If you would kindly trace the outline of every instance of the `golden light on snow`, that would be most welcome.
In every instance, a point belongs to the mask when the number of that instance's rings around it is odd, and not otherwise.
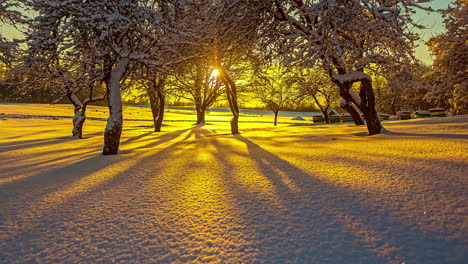
[[[407,253],[406,248],[430,248],[444,240],[463,239],[465,235],[465,171],[467,161],[466,120],[439,124],[437,120],[384,123],[388,129],[401,134],[384,134],[371,137],[362,136],[366,128],[349,125],[303,125],[310,121],[293,121],[286,117],[280,117],[280,125],[274,129],[271,116],[241,116],[241,134],[234,136],[229,133],[229,114],[207,115],[207,124],[202,127],[192,125],[194,116],[183,112],[172,111],[167,114],[163,133],[152,133],[150,121],[125,121],[119,156],[101,156],[103,121],[86,120],[83,140],[70,139],[71,119],[48,120],[42,119],[0,119],[0,138],[0,193],[5,194],[0,208],[5,214],[4,232],[0,234],[2,241],[20,241],[27,249],[19,255],[25,263],[28,258],[37,257],[40,262],[53,263],[52,254],[41,254],[53,250],[62,257],[79,262],[70,248],[80,248],[81,256],[100,256],[138,258],[136,262],[170,262],[179,259],[184,262],[260,262],[272,254],[287,260],[287,253],[313,257],[312,250],[334,260],[337,255],[332,253],[354,254],[350,249],[362,250],[371,260],[374,255],[383,263],[411,261],[400,257]],[[35,111],[39,114],[72,115],[71,106],[36,106],[0,105],[0,113],[28,114]],[[125,118],[151,120],[151,110],[129,107],[125,109]],[[88,116],[101,118],[106,115],[106,108],[92,107]],[[36,244],[37,239],[47,240],[47,245]],[[91,262],[106,262],[106,259],[87,259]],[[27,252],[33,244],[36,251]],[[297,122],[293,127],[286,123]],[[72,241],[65,246],[63,241]]]

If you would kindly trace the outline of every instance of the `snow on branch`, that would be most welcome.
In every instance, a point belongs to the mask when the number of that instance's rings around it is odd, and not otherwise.
[[[344,74],[340,74],[332,73],[331,77],[332,77],[333,80],[341,84],[350,83],[352,83],[365,80],[372,81],[371,76],[360,71],[351,71],[351,72]]]

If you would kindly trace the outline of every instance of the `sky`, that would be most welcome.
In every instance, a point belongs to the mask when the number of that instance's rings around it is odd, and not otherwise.
[[[445,28],[443,24],[443,19],[440,14],[436,13],[419,10],[414,16],[416,21],[427,28],[422,30],[416,29],[414,30],[419,33],[421,38],[417,44],[419,45],[415,50],[416,57],[422,61],[427,64],[431,64],[433,59],[427,47],[424,43],[430,38],[444,32]],[[8,38],[18,38],[19,36],[18,32],[13,27],[6,25],[0,25],[0,34]],[[439,9],[446,8],[451,1],[452,0],[433,0],[429,3],[422,6],[428,7],[429,6],[436,10]]]
[[[415,15],[415,20],[427,28],[422,30],[417,29],[416,32],[419,32],[421,39],[418,44],[419,45],[415,50],[416,57],[422,61],[427,64],[431,64],[433,58],[430,53],[427,46],[423,43],[432,37],[442,33],[446,30],[443,24],[443,19],[441,15],[437,13],[430,12],[419,10]],[[452,0],[434,0],[429,4],[423,5],[427,7],[429,6],[436,10],[446,8],[451,1]]]

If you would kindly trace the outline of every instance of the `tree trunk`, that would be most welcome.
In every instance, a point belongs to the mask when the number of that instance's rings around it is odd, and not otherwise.
[[[156,94],[156,91],[152,90],[148,90],[148,94],[149,98],[151,111],[152,113],[154,128],[154,132],[161,132],[159,127],[159,131],[158,131],[157,122],[159,115],[160,106],[158,102],[159,101]]]
[[[72,91],[71,90],[68,94],[67,92],[67,97],[73,105],[74,107],[74,116],[72,121],[73,123],[72,136],[73,138],[82,139],[82,131],[84,123],[86,119],[85,113],[86,109],[86,107],[82,105],[80,101]]]
[[[159,108],[157,114],[157,115],[154,120],[154,132],[161,132],[162,122],[164,118],[165,97],[162,91],[157,91],[157,93],[159,104]]]
[[[365,124],[360,114],[356,109],[351,102],[346,101],[346,99],[343,99],[340,104],[340,106],[348,112],[352,117],[354,122],[357,126]]]
[[[351,94],[350,95],[350,90],[352,86],[353,82],[346,82],[342,83],[338,81],[332,77],[332,81],[339,86],[340,92],[340,96],[344,99],[340,102],[340,106],[348,112],[352,117],[354,122],[357,126],[362,125],[364,125],[364,122],[360,114],[355,107],[356,105],[355,100]]]
[[[366,122],[369,133],[369,135],[380,134],[382,131],[383,127],[381,123],[380,118],[376,109],[375,101],[375,97],[372,86],[372,81],[368,79],[362,79],[361,81],[360,96],[361,100],[360,109],[363,112]]]
[[[239,111],[237,99],[237,91],[235,83],[224,69],[222,73],[222,78],[224,83],[226,87],[226,93],[228,101],[233,117],[230,122],[231,128],[231,133],[234,134],[239,134],[238,124],[239,116]]]
[[[233,114],[233,117],[230,122],[231,128],[231,134],[239,134],[239,130],[238,125],[239,115],[237,114]]]
[[[317,97],[313,94],[312,96],[315,102],[324,116],[324,119],[325,123],[330,123],[330,121],[328,113],[328,107],[324,109],[324,108],[320,103]]]
[[[325,123],[329,124],[330,122],[329,113],[328,115],[328,110],[324,110],[326,111],[322,111],[323,115],[324,115],[324,119]]]
[[[231,95],[229,101],[230,101],[231,111],[233,115],[233,117],[230,122],[231,128],[231,133],[234,134],[239,134],[238,122],[239,118],[239,111],[237,103],[237,97]]]
[[[82,136],[83,126],[86,119],[85,113],[84,111],[76,110],[75,109],[75,114],[73,118],[73,128],[72,132],[73,138],[83,139],[82,138]]]
[[[355,104],[364,115],[369,133],[369,135],[380,134],[383,129],[378,113],[376,109],[374,92],[372,86],[372,78],[361,70],[345,73],[342,69],[339,76],[331,72],[332,81],[338,85],[340,89],[340,94],[344,100],[343,100],[341,105],[352,115],[353,119],[357,125],[362,124],[362,119],[353,107]],[[360,87],[359,98],[355,98],[351,95],[350,90],[354,82],[360,82],[361,86]]]
[[[158,115],[158,100],[156,94],[156,92],[150,89],[147,90],[147,91],[149,99],[151,111],[152,113],[153,121],[154,123]]]
[[[391,106],[392,110],[392,114],[395,115],[397,114],[396,107],[396,98],[395,96],[392,100]]]
[[[104,133],[104,140],[103,155],[113,155],[118,153],[118,152],[123,125],[122,106],[121,94],[120,87],[120,82],[124,75],[129,62],[129,58],[122,58],[116,67],[110,72],[110,77],[106,83],[108,94],[109,117],[107,123]]]
[[[273,111],[274,113],[274,126],[277,126],[277,120],[279,111]]]
[[[338,70],[339,74],[337,75],[331,71],[329,71],[330,76],[333,83],[339,86],[340,96],[342,97],[342,101],[340,102],[340,106],[344,109],[351,115],[354,122],[357,126],[365,124],[360,114],[357,110],[359,107],[352,95],[351,96],[350,90],[353,84],[356,80],[339,80],[342,79],[337,76],[343,76],[347,75],[345,68],[339,67]]]
[[[150,100],[150,105],[152,113],[154,126],[154,132],[161,132],[162,122],[164,118],[164,114],[165,98],[164,94],[162,90],[163,81],[160,80],[157,84],[153,87],[148,88],[147,92]]]
[[[199,125],[204,125],[205,123],[205,117],[206,107],[205,107],[202,105],[196,105],[196,109],[197,119],[196,124]]]

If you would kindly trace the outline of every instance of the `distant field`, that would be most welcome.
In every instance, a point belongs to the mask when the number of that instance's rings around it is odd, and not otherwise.
[[[57,104],[53,105],[45,104],[0,104],[0,113],[26,115],[55,116],[61,118],[71,118],[73,115],[73,107],[68,104]],[[190,108],[178,107],[168,107],[165,112],[165,122],[196,122],[195,110]],[[251,110],[241,110],[240,122],[248,122],[273,123],[273,115],[271,111]],[[278,120],[279,123],[296,124],[302,124],[311,123],[311,116],[316,113],[310,112],[289,112],[285,111],[280,113]],[[152,116],[150,108],[146,106],[124,106],[123,111],[124,119],[131,120],[152,120]],[[229,109],[223,108],[214,108],[214,111],[208,111],[206,117],[207,122],[229,122],[231,115]],[[106,119],[108,116],[108,108],[100,106],[88,106],[87,112],[87,117],[93,119]],[[304,117],[305,121],[290,120],[296,116]]]

